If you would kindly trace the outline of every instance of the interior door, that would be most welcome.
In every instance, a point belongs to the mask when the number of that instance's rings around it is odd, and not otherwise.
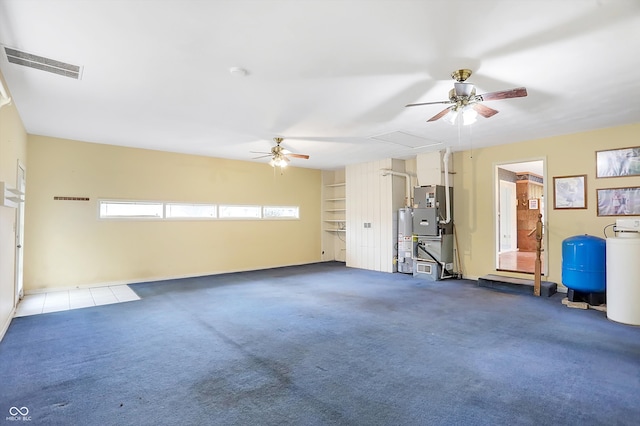
[[[18,302],[24,295],[23,284],[23,257],[24,235],[24,203],[18,203],[16,214],[16,240],[15,263],[15,306]],[[16,187],[24,194],[26,189],[25,174],[25,170],[22,164],[18,163],[18,167]]]
[[[516,183],[500,180],[498,213],[499,217],[499,253],[517,250],[517,229],[516,198]]]

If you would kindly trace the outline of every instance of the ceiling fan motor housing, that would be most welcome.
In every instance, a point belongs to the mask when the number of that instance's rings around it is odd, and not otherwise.
[[[474,85],[471,83],[460,82],[456,82],[455,84],[454,82],[454,87],[455,93],[457,97],[469,97],[473,95],[474,89]]]

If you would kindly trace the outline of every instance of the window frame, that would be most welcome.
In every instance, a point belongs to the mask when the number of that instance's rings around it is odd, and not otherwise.
[[[164,208],[164,202],[148,200],[128,200],[106,199],[98,199],[97,207],[98,219],[101,220],[144,220],[155,221],[164,220],[165,211]],[[140,215],[129,215],[107,216],[102,216],[102,209],[103,203],[131,205],[155,205],[160,207],[160,216]]]
[[[300,220],[300,206],[284,206],[280,205],[278,206],[262,206],[262,215],[263,219],[268,220]],[[268,209],[296,209],[296,216],[267,216],[264,212]]]

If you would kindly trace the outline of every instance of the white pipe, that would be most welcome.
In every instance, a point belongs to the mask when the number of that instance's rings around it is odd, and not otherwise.
[[[411,207],[411,201],[410,203],[411,195],[411,185],[410,181],[411,177],[408,173],[398,172],[388,169],[381,169],[382,176],[392,175],[396,176],[400,176],[405,178],[406,185],[406,200],[405,207]]]
[[[449,145],[447,147],[445,153],[443,157],[444,175],[445,194],[446,210],[446,220],[441,220],[440,223],[442,224],[446,224],[450,223],[451,219],[451,205],[450,201],[449,178],[448,165],[449,161],[449,157],[451,153]]]

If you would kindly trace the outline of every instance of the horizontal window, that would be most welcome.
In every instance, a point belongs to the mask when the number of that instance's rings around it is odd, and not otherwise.
[[[231,205],[219,205],[219,218],[240,218],[257,219],[261,218],[261,206],[253,206]]]
[[[202,203],[162,202],[135,200],[98,200],[99,214],[99,219],[170,219],[200,220],[227,219],[247,219],[252,220],[271,219],[299,219],[299,206],[271,206],[249,205],[221,205]]]
[[[100,218],[163,218],[163,203],[151,202],[129,201],[99,201],[100,213]]]
[[[216,218],[217,216],[216,205],[210,204],[195,204],[173,203],[165,203],[165,218],[185,218],[208,219]]]
[[[295,206],[263,206],[263,214],[264,218],[272,218],[295,219],[299,219],[299,207]]]

